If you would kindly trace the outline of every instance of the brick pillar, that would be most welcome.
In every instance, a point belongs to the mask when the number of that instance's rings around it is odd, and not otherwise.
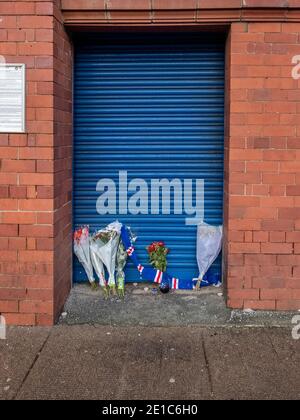
[[[0,3],[0,54],[4,56],[8,63],[26,63],[26,134],[0,134],[0,141],[0,286],[0,311],[5,317],[8,324],[27,325],[50,325],[54,323],[68,293],[71,282],[70,273],[71,249],[70,245],[71,223],[71,128],[72,121],[71,106],[71,47],[62,25],[62,20],[57,5],[58,1],[17,1]]]
[[[56,83],[54,87],[54,156],[55,160],[54,167],[54,201],[55,205],[54,232],[54,311],[55,317],[60,313],[71,288],[72,280],[72,165],[72,131],[73,127],[72,112],[73,87],[72,83],[73,61],[72,46],[63,26],[61,17],[55,21],[54,30],[54,78]],[[59,7],[56,13],[60,13]]]
[[[299,23],[233,23],[229,42],[231,51],[230,56],[229,93],[230,109],[228,133],[227,180],[228,187],[227,206],[227,230],[228,248],[227,283],[228,305],[233,308],[241,308],[291,310],[300,309],[300,203],[299,199],[300,171],[300,102],[299,81],[292,79],[292,57],[300,54]]]

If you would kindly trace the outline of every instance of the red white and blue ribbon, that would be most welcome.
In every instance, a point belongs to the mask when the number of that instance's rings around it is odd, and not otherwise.
[[[179,279],[175,278],[172,278],[172,284],[171,288],[174,290],[178,290],[179,288]]]
[[[163,272],[158,270],[157,271],[154,279],[154,283],[159,284],[161,284],[163,279]]]
[[[132,247],[130,247],[125,251],[127,252],[128,256],[132,256],[135,250],[135,248],[131,246]]]
[[[137,268],[140,273],[142,274],[142,273],[144,269],[144,268],[140,263]]]

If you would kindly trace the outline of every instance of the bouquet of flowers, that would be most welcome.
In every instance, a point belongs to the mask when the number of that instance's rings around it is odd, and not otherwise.
[[[124,298],[125,292],[125,278],[124,267],[126,266],[128,255],[124,245],[122,241],[120,241],[117,254],[116,261],[117,283],[117,289],[118,295],[120,298]],[[133,243],[136,241],[137,237],[133,235],[129,228],[128,230],[130,235],[130,239]]]
[[[105,275],[104,266],[102,261],[98,254],[98,247],[104,246],[103,245],[100,241],[96,241],[93,237],[90,244],[91,261],[95,271],[99,279],[99,283],[100,285],[103,289],[106,295],[108,293],[107,288],[107,283],[105,279]]]
[[[130,235],[129,229],[123,225],[121,231],[121,238],[126,251],[132,262],[139,272],[141,279],[161,285],[165,284],[167,289],[171,289],[175,290],[183,287],[181,281],[177,278],[172,276],[166,272],[161,271],[160,268],[163,268],[167,266],[166,260],[166,256],[169,252],[164,243],[160,241],[159,246],[155,245],[156,243],[151,244],[147,249],[147,251],[149,247],[149,254],[153,252],[158,248],[161,248],[159,252],[161,252],[164,248],[164,260],[163,264],[158,264],[159,269],[147,267],[144,267],[140,262],[135,249],[133,245],[133,241]],[[192,284],[192,280],[190,283]]]
[[[199,270],[199,278],[194,280],[197,280],[196,289],[200,288],[203,281],[203,278],[211,266],[217,258],[222,248],[223,230],[222,226],[212,226],[203,222],[198,225],[197,236],[197,259]]]
[[[121,223],[116,222],[109,225],[105,228],[100,230],[93,235],[91,243],[91,252],[93,256],[92,259],[94,266],[99,278],[100,284],[103,287],[106,294],[109,294],[109,291],[115,292],[116,283],[115,281],[116,259],[120,239]],[[104,277],[104,266],[105,266],[109,275],[107,283]]]
[[[164,242],[160,241],[158,242],[154,242],[146,248],[149,254],[149,259],[152,266],[156,269],[162,272],[165,272],[167,268],[167,256],[170,250],[166,247]]]
[[[120,241],[117,253],[116,261],[117,283],[117,291],[118,295],[120,298],[124,298],[125,294],[125,277],[124,268],[126,264],[127,260],[127,253],[124,246],[122,242]]]
[[[89,281],[94,288],[96,285],[93,270],[93,266],[91,261],[90,246],[89,226],[85,226],[75,230],[74,235],[74,252],[80,262],[84,268],[87,275]]]

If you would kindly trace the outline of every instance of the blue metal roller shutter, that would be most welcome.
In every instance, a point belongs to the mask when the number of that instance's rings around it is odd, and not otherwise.
[[[137,250],[143,264],[147,263],[146,246],[154,240],[164,240],[171,251],[168,258],[170,273],[179,277],[190,278],[198,275],[196,256],[196,227],[185,225],[186,215],[112,215],[100,216],[96,210],[96,201],[100,194],[96,190],[96,183],[103,178],[111,178],[118,184],[119,171],[128,171],[128,179],[143,178],[150,184],[150,178],[205,179],[205,222],[212,224],[222,224],[223,194],[224,104],[224,43],[222,37],[211,35],[150,35],[120,36],[104,34],[87,38],[84,34],[76,43],[75,66],[74,152],[74,226],[89,224],[92,231],[117,219],[130,226],[138,236]],[[74,281],[86,281],[86,276],[75,258],[74,265]],[[141,281],[137,272],[130,263],[127,269],[127,281]],[[213,271],[221,272],[221,258],[212,267]]]

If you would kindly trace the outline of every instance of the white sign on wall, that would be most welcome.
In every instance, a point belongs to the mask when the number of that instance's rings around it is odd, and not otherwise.
[[[25,64],[0,64],[0,132],[9,133],[21,133],[25,131]]]

